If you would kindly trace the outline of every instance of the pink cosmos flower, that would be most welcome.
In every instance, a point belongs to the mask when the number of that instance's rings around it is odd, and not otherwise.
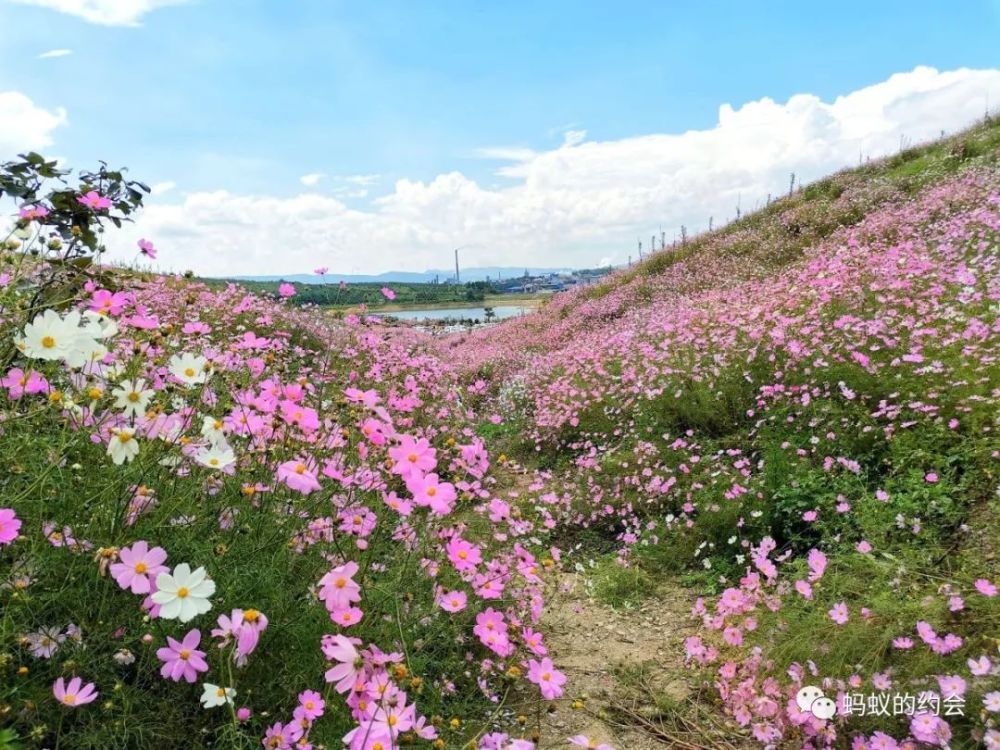
[[[842,625],[848,621],[848,609],[846,603],[841,602],[834,605],[832,609],[830,609],[828,613],[831,619],[836,623]]]
[[[568,743],[591,750],[614,750],[613,747],[605,743],[599,743],[595,740],[593,740],[584,735],[576,735],[568,738]]]
[[[740,646],[743,642],[743,635],[741,630],[736,627],[727,627],[723,633],[723,638],[728,645],[735,646]]]
[[[862,554],[867,554],[871,552],[873,548],[871,544],[865,540],[861,540],[856,546],[856,550]]]
[[[331,620],[341,627],[349,627],[359,622],[363,617],[363,610],[357,607],[351,607],[344,609],[340,609],[330,612]]]
[[[320,583],[319,597],[324,603],[329,612],[345,610],[351,607],[353,603],[361,600],[360,586],[352,577],[358,573],[359,567],[355,562],[351,561],[334,568],[321,578]]]
[[[306,461],[297,459],[285,462],[279,465],[276,472],[277,480],[285,483],[288,487],[305,495],[321,488],[315,471]]]
[[[807,561],[810,571],[808,578],[809,582],[815,582],[821,579],[825,571],[827,560],[826,556],[820,551],[816,549],[811,549],[808,554]]]
[[[299,706],[295,709],[294,716],[296,720],[305,719],[311,723],[324,714],[325,703],[318,691],[306,690],[298,695],[299,702]]]
[[[471,544],[460,537],[453,537],[446,546],[446,550],[450,560],[457,571],[461,572],[469,570],[474,570],[482,561],[480,548]]]
[[[547,700],[553,700],[562,696],[563,692],[562,686],[567,682],[564,674],[555,669],[553,662],[547,656],[540,661],[533,659],[529,660],[528,680],[539,686],[542,696]]]
[[[525,628],[522,633],[523,642],[533,653],[539,656],[544,656],[548,653],[544,645],[542,635],[534,631],[530,628]]]
[[[12,543],[18,536],[22,523],[20,519],[18,519],[14,510],[10,508],[0,508],[0,545],[7,545]]]
[[[266,730],[262,743],[265,748],[273,748],[276,750],[291,750],[293,747],[303,735],[303,728],[296,722],[291,722],[284,724],[277,722]]]
[[[92,190],[87,193],[78,197],[77,202],[95,211],[109,209],[112,205],[111,200],[101,195],[96,191]]]
[[[281,283],[278,288],[278,294],[283,298],[289,298],[296,295],[296,290],[294,285],[287,283]]]
[[[797,580],[795,583],[795,588],[797,592],[807,600],[812,599],[813,592],[811,584],[804,580]]]
[[[440,481],[437,474],[432,473],[424,475],[416,473],[411,473],[406,480],[407,489],[413,494],[415,503],[420,506],[429,507],[432,512],[438,515],[447,515],[452,509],[457,496],[454,485],[450,483]]]
[[[918,741],[934,745],[939,745],[939,733],[943,720],[939,717],[930,713],[920,713],[914,715],[911,720],[910,727],[910,731],[914,738]]]
[[[899,743],[891,736],[880,731],[876,731],[869,739],[867,744],[864,746],[864,750],[899,750]]]
[[[282,417],[287,423],[295,425],[305,433],[312,433],[319,429],[320,425],[318,414],[314,409],[300,405],[290,400],[282,400],[279,405],[282,413]]]
[[[997,587],[987,579],[979,579],[974,582],[974,586],[978,592],[984,596],[992,598],[996,596],[998,592]]]
[[[7,388],[9,397],[13,400],[19,399],[24,395],[30,395],[47,392],[49,388],[49,384],[42,375],[34,371],[26,373],[19,368],[12,368],[0,381],[0,385]]]
[[[120,315],[131,301],[130,295],[125,292],[113,292],[105,289],[101,289],[94,292],[91,299],[89,309],[92,311],[107,315],[115,316]]]
[[[47,207],[40,205],[33,206],[24,206],[19,211],[19,218],[29,220],[33,220],[46,217],[50,212]]]
[[[379,401],[379,395],[375,390],[371,389],[363,391],[354,387],[345,389],[344,393],[346,398],[353,403],[360,403],[370,409],[374,409]]]
[[[396,462],[392,469],[393,473],[400,475],[405,479],[414,474],[422,474],[433,471],[436,466],[436,451],[425,438],[415,439],[408,435],[402,435],[399,445],[389,449],[389,456]]]
[[[321,267],[314,270],[314,274],[321,276],[325,275],[328,273],[329,269],[328,267]]]
[[[973,676],[985,676],[989,674],[993,665],[990,660],[986,655],[983,655],[977,659],[970,658],[967,660],[967,664]]]
[[[943,697],[946,699],[964,695],[967,689],[967,685],[964,679],[958,675],[940,675],[937,679]]]
[[[236,646],[233,655],[236,665],[241,668],[246,664],[249,655],[256,649],[261,634],[267,629],[269,622],[267,617],[263,613],[251,608],[245,609],[234,608],[230,615],[220,614],[217,619],[218,627],[211,631],[212,637],[222,638],[218,648],[226,648],[235,638]]]
[[[156,655],[163,663],[160,672],[162,677],[177,682],[183,678],[187,683],[195,683],[198,673],[209,671],[204,652],[197,649],[201,638],[201,632],[196,628],[189,631],[181,642],[167,635],[168,646],[157,650]]]
[[[361,668],[361,659],[353,640],[343,635],[325,635],[322,642],[322,650],[327,660],[339,662],[325,672],[325,681],[335,683],[335,689],[340,693],[348,693],[353,688]]]
[[[938,482],[939,478],[937,474],[933,472],[928,472],[925,476],[925,482],[933,484]]]
[[[137,244],[140,250],[141,254],[152,259],[156,259],[157,255],[157,252],[152,242],[145,239],[140,239]]]
[[[461,591],[451,591],[453,592],[442,593],[438,598],[438,603],[441,608],[448,612],[453,613],[464,610],[467,605],[467,595]]]
[[[396,296],[395,292],[391,288],[383,287],[380,291],[383,296],[388,300],[395,300]]]
[[[75,708],[89,703],[95,700],[99,694],[92,683],[83,684],[81,678],[73,677],[67,686],[62,677],[58,677],[53,684],[53,693],[57,701],[66,706]]]
[[[151,592],[150,583],[161,573],[167,572],[168,568],[163,564],[166,560],[168,555],[164,549],[157,547],[150,549],[146,541],[142,540],[136,542],[130,547],[123,547],[119,553],[119,561],[110,566],[110,572],[120,587],[129,590],[135,594],[147,594]]]

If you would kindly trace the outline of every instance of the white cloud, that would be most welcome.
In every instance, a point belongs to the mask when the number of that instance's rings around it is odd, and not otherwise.
[[[303,185],[311,187],[316,186],[325,175],[322,173],[310,173],[300,177],[300,181]]]
[[[64,57],[71,55],[74,51],[70,49],[63,48],[59,49],[55,49],[47,51],[38,55],[36,59],[52,59]]]
[[[370,186],[378,183],[382,176],[378,174],[360,174],[356,175],[339,176],[337,179],[350,184],[360,186]]]
[[[67,112],[61,107],[51,111],[38,106],[27,96],[18,91],[0,92],[0,159],[10,158],[23,151],[43,149],[53,144],[52,131],[67,122]]]
[[[46,8],[81,18],[93,24],[112,26],[136,26],[144,15],[160,7],[181,4],[189,0],[11,0],[18,3]]]
[[[737,107],[722,104],[715,127],[676,134],[648,134],[610,141],[585,141],[582,131],[566,132],[562,146],[549,150],[495,147],[481,149],[479,155],[503,162],[497,172],[514,180],[507,187],[486,187],[458,172],[443,173],[428,182],[404,179],[364,210],[352,209],[334,197],[311,194],[287,198],[212,192],[190,194],[180,203],[152,203],[132,231],[157,241],[165,266],[209,274],[294,273],[323,264],[341,272],[446,267],[451,261],[450,248],[475,243],[464,260],[466,265],[592,266],[610,261],[621,262],[662,225],[669,240],[683,223],[691,233],[704,228],[712,215],[717,226],[733,216],[738,198],[745,211],[788,188],[789,172],[806,182],[859,161],[859,154],[872,158],[897,151],[902,137],[913,143],[964,127],[983,115],[986,99],[1000,103],[1000,69],[943,71],[922,67],[826,102],[811,94],[799,94],[782,104],[766,98]],[[125,258],[131,252],[135,238],[124,236]]]
[[[176,188],[176,183],[172,181],[165,181],[161,182],[155,183],[150,186],[150,195],[155,196],[162,195],[168,193]]]

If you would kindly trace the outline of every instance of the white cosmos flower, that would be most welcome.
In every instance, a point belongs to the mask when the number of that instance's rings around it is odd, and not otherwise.
[[[172,356],[169,362],[169,370],[171,374],[186,385],[190,386],[206,382],[208,375],[206,367],[209,361],[203,356],[186,353]]]
[[[139,452],[139,445],[133,430],[126,428],[118,428],[112,430],[112,435],[108,445],[107,454],[111,457],[114,464],[119,465],[131,461]]]
[[[201,431],[201,435],[213,444],[226,444],[226,438],[223,429],[223,424],[222,420],[218,420],[210,416],[204,416]]]
[[[146,383],[144,379],[139,379],[122,381],[111,394],[116,397],[115,408],[122,409],[125,416],[142,417],[146,412],[150,401],[156,392],[145,388]]]
[[[233,451],[223,438],[222,443],[212,443],[208,448],[204,448],[195,456],[195,460],[202,465],[212,469],[223,469],[234,463],[236,459]]]
[[[79,312],[74,311],[69,313],[64,317],[52,310],[46,310],[26,325],[22,335],[16,339],[15,343],[18,349],[28,357],[46,360],[64,360],[72,367],[80,367],[88,361],[91,353],[99,344],[80,327],[81,317]]]
[[[112,337],[120,331],[117,322],[108,316],[101,315],[91,309],[83,312],[83,330],[91,337],[97,339],[103,339]]]
[[[236,690],[232,688],[224,688],[217,685],[205,682],[203,685],[204,692],[200,699],[201,702],[206,709],[217,707],[226,704],[233,704]]]
[[[204,568],[200,567],[192,571],[187,563],[181,563],[175,567],[172,573],[160,573],[156,579],[157,590],[152,596],[153,602],[160,605],[159,616],[165,619],[179,619],[182,623],[186,623],[198,615],[209,611],[212,607],[209,598],[215,593],[215,582],[208,578]]]

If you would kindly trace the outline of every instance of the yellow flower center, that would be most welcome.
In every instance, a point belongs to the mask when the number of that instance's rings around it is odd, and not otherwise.
[[[428,496],[432,497],[436,495],[436,487],[431,487],[427,488],[426,492]]]
[[[196,373],[194,369],[189,367],[184,370],[184,374],[188,377],[194,377]]]
[[[390,714],[388,717],[387,722],[390,726],[394,726],[398,723],[398,719],[395,714]]]
[[[186,598],[190,593],[187,587],[180,587],[176,593],[178,598]]]
[[[135,572],[141,574],[147,572],[147,565],[143,562],[138,562],[134,567]]]
[[[190,650],[186,649],[182,649],[179,653],[179,658],[186,661],[190,658],[191,654]]]
[[[416,462],[418,458],[417,454],[413,453],[410,453],[407,457],[408,461],[412,463]]]
[[[95,387],[91,387],[88,391],[88,395],[91,400],[96,400],[101,398],[102,392],[100,388]]]
[[[304,706],[307,710],[311,710],[310,711],[314,709],[315,705],[313,701],[310,700],[305,702]]]
[[[347,583],[346,578],[341,577],[335,580],[335,588],[341,589],[345,587]]]
[[[209,464],[212,466],[218,466],[219,464],[219,459],[214,457],[209,460]]]
[[[244,612],[244,620],[251,623],[256,622],[259,618],[259,612],[253,609],[249,609]]]
[[[541,675],[541,679],[544,681],[550,681],[552,677],[552,673],[546,672]]]
[[[66,694],[63,699],[63,702],[67,705],[73,705],[76,700],[76,694]]]
[[[120,430],[117,435],[119,440],[122,444],[128,443],[132,438],[132,433],[126,430]]]
[[[221,687],[217,689],[216,694],[220,698],[225,696],[225,689]]]
[[[458,553],[458,557],[463,560],[467,559],[468,555],[467,551],[463,550],[462,550]]]
[[[300,475],[304,474],[306,470],[306,466],[304,464],[300,463],[295,466],[295,473],[299,474]]]
[[[42,347],[49,349],[55,347],[56,341],[54,337],[50,336],[44,336],[41,341]]]
[[[127,396],[127,400],[132,403],[137,403],[140,399],[140,394],[135,391],[131,391]]]

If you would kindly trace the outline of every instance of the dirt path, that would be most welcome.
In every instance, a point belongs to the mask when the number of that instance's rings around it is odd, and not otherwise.
[[[584,573],[562,573],[543,615],[548,648],[556,666],[567,674],[566,700],[560,701],[557,710],[541,719],[539,750],[568,747],[566,737],[582,734],[599,743],[606,743],[618,750],[649,750],[671,746],[620,718],[618,710],[624,707],[634,708],[637,683],[658,693],[679,701],[687,694],[682,672],[683,639],[691,632],[691,595],[687,591],[661,588],[635,609],[616,611],[596,601],[588,594]],[[572,708],[575,700],[583,701],[584,708]]]

